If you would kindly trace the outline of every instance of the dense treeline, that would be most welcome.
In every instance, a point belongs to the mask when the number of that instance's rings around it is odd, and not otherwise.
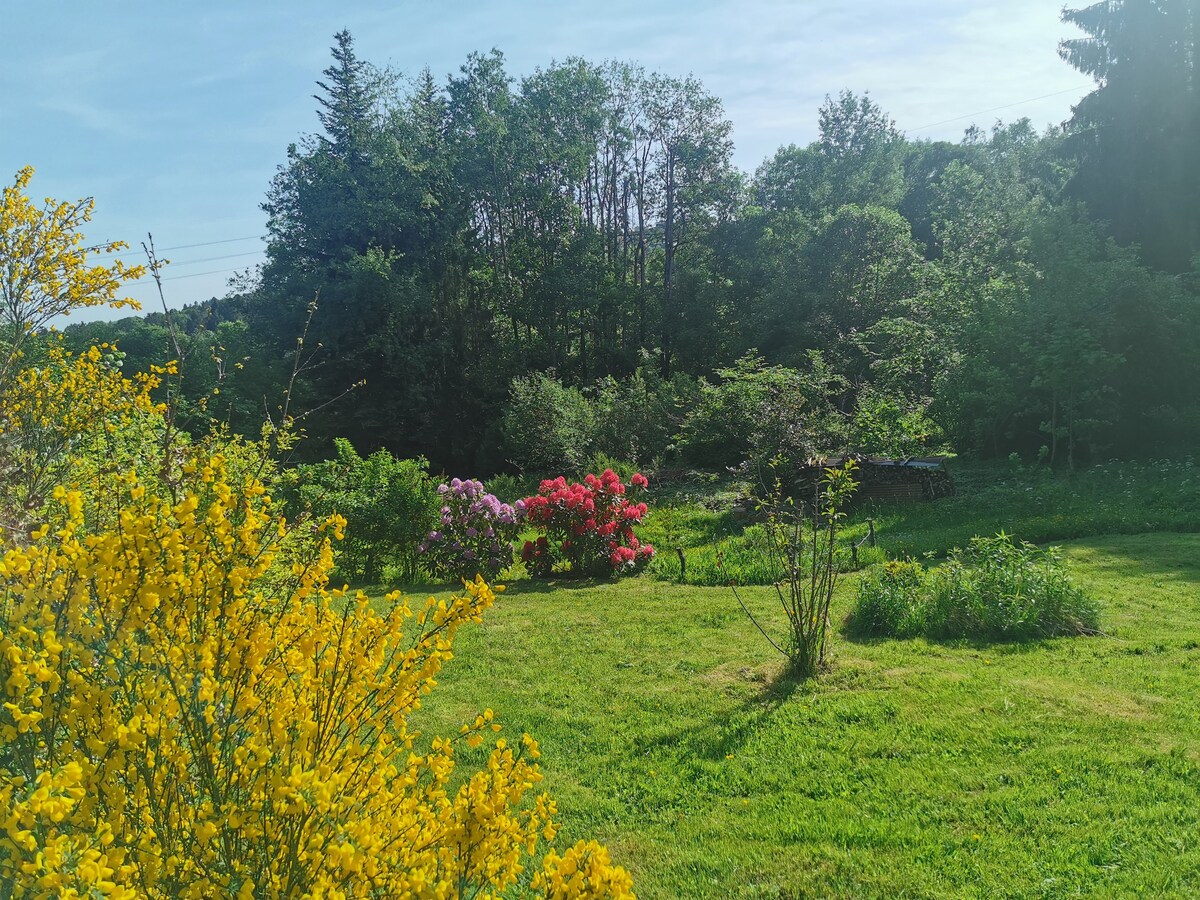
[[[1090,36],[1063,44],[1064,58],[1099,81],[1065,128],[1039,133],[1027,121],[968,131],[960,143],[909,140],[869,96],[843,92],[822,105],[816,142],[782,148],[749,177],[732,166],[731,126],[719,101],[694,78],[670,78],[627,64],[568,59],[514,80],[498,51],[472,57],[442,84],[427,71],[410,83],[357,59],[350,34],[339,34],[317,98],[320,132],[291,147],[263,203],[269,218],[268,260],[253,287],[175,315],[187,371],[186,392],[238,428],[255,428],[290,389],[290,412],[311,411],[303,424],[318,446],[342,435],[363,453],[379,447],[474,471],[575,464],[592,451],[648,460],[673,453],[698,464],[727,464],[762,435],[784,450],[912,452],[942,445],[976,453],[1040,455],[1054,463],[1172,450],[1200,435],[1200,191],[1194,0],[1128,0],[1065,13]],[[168,354],[167,321],[154,317],[76,329],[80,342],[114,336],[135,366]]]

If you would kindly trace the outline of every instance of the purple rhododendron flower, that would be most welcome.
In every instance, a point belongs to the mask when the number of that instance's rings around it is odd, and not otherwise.
[[[473,578],[477,573],[492,579],[512,563],[514,556],[512,541],[516,538],[516,525],[524,516],[524,504],[516,508],[499,500],[495,495],[487,492],[484,483],[476,479],[454,478],[438,486],[437,491],[444,504],[440,509],[440,530],[429,532],[419,548],[431,573],[459,578]]]

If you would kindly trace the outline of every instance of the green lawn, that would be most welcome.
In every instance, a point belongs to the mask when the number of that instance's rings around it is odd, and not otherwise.
[[[1190,460],[1108,463],[1071,473],[1040,467],[1022,467],[1004,463],[953,461],[949,464],[959,495],[932,503],[863,503],[851,508],[843,543],[858,542],[866,536],[868,519],[875,523],[880,547],[860,551],[861,563],[879,562],[885,553],[895,557],[945,554],[952,546],[964,547],[974,535],[991,536],[1002,529],[1019,539],[1041,544],[1106,534],[1134,534],[1155,531],[1200,532],[1200,468]],[[684,550],[689,584],[726,585],[731,577],[744,584],[769,584],[774,576],[762,562],[762,529],[739,520],[731,511],[733,500],[749,486],[732,482],[696,482],[651,487],[651,515],[640,533],[662,551],[649,569],[651,576],[677,582],[681,573],[676,548]]]
[[[784,898],[818,896],[1196,896],[1200,889],[1200,535],[1162,533],[1085,539],[1065,548],[1078,580],[1101,600],[1105,637],[1064,639],[1019,645],[938,644],[922,640],[856,643],[836,634],[834,670],[813,684],[779,683],[779,660],[740,613],[728,589],[677,585],[647,576],[616,583],[515,583],[480,625],[464,631],[420,724],[447,732],[489,705],[513,732],[529,731],[542,742],[546,787],[556,797],[568,839],[596,835],[634,874],[640,897]],[[839,620],[850,607],[854,576],[848,576],[836,607]],[[767,588],[748,590],[761,610],[770,610]]]

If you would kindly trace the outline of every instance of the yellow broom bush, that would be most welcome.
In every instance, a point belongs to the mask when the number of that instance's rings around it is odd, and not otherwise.
[[[185,464],[181,499],[175,500],[131,472],[112,480],[107,501],[119,511],[110,525],[89,530],[84,493],[59,487],[29,545],[9,547],[0,563],[0,882],[13,897],[496,897],[522,885],[550,897],[631,897],[629,878],[595,845],[581,844],[529,868],[555,837],[554,804],[536,790],[538,748],[528,734],[511,746],[498,739],[483,770],[455,777],[455,750],[477,745],[499,728],[487,710],[451,739],[436,738],[421,747],[407,720],[433,688],[459,627],[478,620],[495,599],[492,589],[479,579],[450,601],[428,601],[415,610],[396,593],[377,610],[365,596],[328,588],[333,543],[346,524],[337,516],[300,534],[278,517],[258,480],[233,481],[220,454]]]
[[[0,512],[19,506],[38,523],[0,533],[0,898],[271,897],[354,898],[633,897],[629,875],[594,841],[556,849],[555,804],[539,790],[538,747],[528,734],[511,744],[492,735],[500,727],[487,709],[450,738],[422,738],[408,723],[432,689],[461,626],[480,621],[496,593],[480,578],[452,599],[412,605],[396,592],[379,604],[328,584],[334,545],[347,525],[341,517],[289,524],[276,512],[263,479],[272,467],[257,447],[216,434],[196,443],[163,437],[160,408],[148,400],[157,377],[128,380],[113,372],[98,351],[0,375],[0,422],[4,423],[8,478],[0,480]],[[485,765],[476,771],[456,771],[457,753],[493,740]],[[29,490],[45,470],[58,482],[41,493]]]

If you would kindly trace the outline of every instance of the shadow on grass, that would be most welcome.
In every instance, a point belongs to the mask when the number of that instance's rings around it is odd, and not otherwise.
[[[1021,638],[994,636],[961,636],[955,637],[920,635],[899,636],[872,634],[859,632],[847,623],[839,631],[840,637],[852,644],[862,647],[869,647],[901,643],[908,644],[920,641],[945,649],[956,650],[985,651],[1007,655],[1027,654],[1054,648],[1065,641],[1105,637],[1104,634],[1084,634],[1051,636],[1037,635]]]
[[[1069,553],[1073,561],[1085,560],[1094,572],[1106,575],[1121,575],[1125,577],[1147,577],[1195,584],[1200,582],[1200,535],[1179,531],[1163,531],[1133,535],[1108,535],[1084,539],[1065,548]]]
[[[799,678],[789,673],[785,666],[781,668],[775,675],[764,681],[738,705],[722,716],[636,740],[634,749],[638,752],[657,750],[667,751],[680,760],[700,759],[712,762],[723,762],[732,754],[738,754],[764,729],[769,727],[773,715],[795,696],[814,693],[819,687],[821,679]]]
[[[743,709],[761,709],[769,712],[775,710],[799,691],[815,687],[819,682],[819,677],[804,677],[796,674],[785,664],[775,675],[763,683],[761,690],[743,703]]]
[[[548,594],[560,591],[570,591],[611,586],[618,583],[618,579],[590,578],[567,578],[558,577],[549,579],[526,579],[506,584],[505,593],[510,595],[535,594]]]

